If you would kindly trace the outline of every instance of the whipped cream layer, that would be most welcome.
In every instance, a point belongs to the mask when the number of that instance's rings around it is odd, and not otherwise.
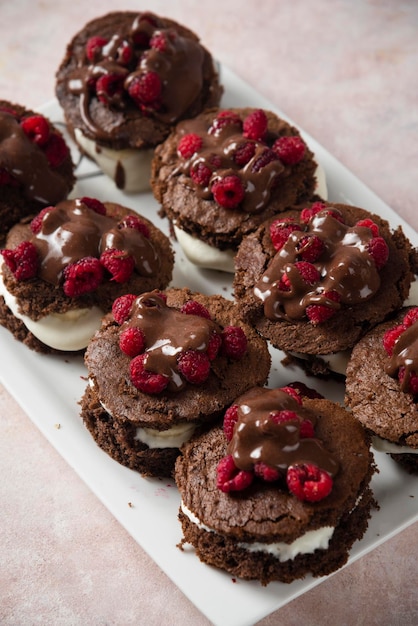
[[[70,310],[64,313],[56,313],[50,314],[36,321],[21,313],[17,299],[6,289],[2,274],[2,266],[0,266],[0,294],[4,299],[6,304],[15,317],[22,321],[28,330],[41,342],[53,349],[67,351],[78,351],[84,349],[93,335],[100,328],[103,311],[97,307]]]
[[[83,152],[95,161],[104,174],[113,180],[118,188],[126,192],[136,192],[149,191],[150,187],[151,167],[151,163],[154,152],[152,149],[131,149],[115,150],[100,146],[93,140],[89,139],[82,133],[80,129],[76,128],[74,132],[76,141]]]
[[[334,531],[334,527],[325,526],[318,529],[306,532],[291,543],[278,542],[270,543],[254,543],[238,542],[239,547],[251,552],[263,552],[271,554],[282,562],[288,561],[293,559],[300,554],[311,554],[317,549],[327,549]],[[217,532],[212,529],[201,522],[196,515],[194,515],[181,501],[181,509],[188,519],[199,528],[208,532]]]
[[[174,221],[173,226],[175,235],[184,253],[190,262],[199,267],[223,271],[229,273],[234,273],[235,269],[234,259],[236,251],[231,249],[224,250],[220,250],[189,234],[179,228]],[[316,172],[317,186],[315,192],[321,196],[325,201],[328,196],[325,173],[322,167],[318,165]]]

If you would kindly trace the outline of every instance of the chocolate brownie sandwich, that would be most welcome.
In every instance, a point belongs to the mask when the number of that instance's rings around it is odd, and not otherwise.
[[[193,120],[186,120],[179,123],[164,143],[156,149],[152,165],[152,185],[153,193],[162,206],[161,211],[173,225],[175,234],[189,259],[196,265],[233,272],[233,256],[243,237],[256,229],[263,221],[290,206],[310,199],[315,192],[317,166],[313,154],[302,138],[298,130],[272,112],[253,108],[234,108],[229,110],[213,109],[205,112]]]
[[[418,474],[418,307],[404,307],[391,320],[377,326],[358,342],[353,349],[346,373],[346,403],[356,417],[372,436],[372,445],[376,450],[390,454],[393,459],[410,473]]]
[[[270,357],[266,342],[250,327],[239,321],[234,303],[219,295],[205,296],[186,289],[169,289],[162,293],[155,291],[139,296],[125,296],[115,301],[112,316],[105,320],[102,328],[91,341],[85,353],[89,382],[81,402],[81,416],[97,444],[118,462],[146,476],[170,477],[181,445],[200,429],[210,427],[237,395],[245,391],[255,384],[265,384],[270,370]]]
[[[271,341],[272,345],[302,362],[306,368],[318,375],[327,375],[331,370],[344,375],[347,356],[339,363],[341,359],[365,333],[399,309],[407,297],[416,266],[416,253],[400,227],[392,231],[387,221],[361,208],[326,202],[316,202],[305,207],[287,211],[281,216],[267,221],[253,234],[244,239],[236,256],[236,272],[234,278],[234,294],[243,318],[254,325],[263,336]]]
[[[147,12],[115,11],[88,22],[70,41],[56,75],[56,95],[63,110],[68,128],[82,152],[96,161],[103,171],[113,179],[118,187],[126,191],[138,191],[149,189],[150,165],[154,147],[164,140],[178,120],[195,116],[208,107],[218,105],[223,91],[211,54],[202,46],[197,35],[186,27],[170,19]]]
[[[102,316],[110,311],[115,298],[125,294],[165,288],[171,280],[174,258],[169,239],[147,219],[118,204],[102,202],[94,198],[84,197],[79,199],[62,201],[55,206],[46,207],[34,217],[22,220],[9,231],[5,249],[1,250],[0,263],[0,324],[6,327],[15,337],[33,350],[46,353],[55,351],[74,352],[84,349],[93,333],[100,327]]]
[[[181,495],[179,514],[183,535],[180,547],[191,544],[200,560],[240,578],[258,580],[263,586],[273,581],[288,583],[311,574],[316,577],[332,573],[346,563],[353,543],[362,537],[367,528],[372,508],[375,504],[370,484],[375,468],[367,434],[358,421],[339,405],[325,399],[308,399],[289,387],[270,389],[257,387],[250,390],[235,400],[225,413],[223,424],[195,437],[183,446],[175,467],[175,480]]]
[[[38,211],[42,208],[65,199],[75,184],[73,161],[68,147],[59,129],[46,117],[23,106],[0,99],[0,240],[3,240],[8,230],[21,219]]]

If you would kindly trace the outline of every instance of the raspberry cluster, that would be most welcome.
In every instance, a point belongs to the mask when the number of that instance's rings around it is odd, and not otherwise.
[[[42,150],[51,169],[56,169],[62,164],[69,154],[69,149],[62,136],[50,123],[44,116],[39,114],[33,115],[20,116],[16,111],[10,108],[0,107],[0,113],[5,113],[15,118],[16,122],[20,127],[28,139]],[[6,167],[0,167],[0,185],[18,186],[19,182],[12,172],[8,171]]]
[[[129,280],[135,268],[135,261],[133,256],[124,250],[113,248],[107,248],[101,254],[98,249],[97,256],[85,256],[65,266],[61,279],[62,288],[66,296],[73,298],[95,291],[105,279],[125,284]],[[33,234],[31,240],[23,241],[13,249],[4,249],[0,251],[7,266],[18,281],[25,281],[38,276],[41,260],[36,244],[38,235],[42,235],[43,221],[57,207],[51,206],[43,209],[31,220],[30,227]],[[149,228],[138,216],[129,215],[117,223],[118,230],[122,232],[126,229],[132,229],[138,231],[144,238],[149,238]],[[96,198],[84,197],[78,201],[96,213],[106,216],[106,206]]]
[[[209,330],[209,338],[206,345],[199,346],[199,348],[191,348],[173,344],[168,352],[176,354],[174,365],[167,366],[168,359],[161,355],[162,363],[161,371],[154,371],[147,368],[147,361],[151,352],[155,347],[164,337],[163,325],[159,326],[158,318],[153,317],[153,330],[157,330],[157,340],[150,341],[141,325],[140,316],[135,319],[134,325],[129,324],[137,296],[128,294],[115,299],[112,308],[113,317],[120,326],[119,347],[131,359],[129,367],[131,383],[141,392],[154,395],[162,392],[168,388],[175,391],[180,390],[187,383],[194,385],[202,385],[209,378],[212,363],[218,356],[233,360],[241,360],[247,352],[247,338],[242,328],[237,326],[227,326],[223,328],[212,322],[211,314],[205,306],[193,299],[189,300],[178,310],[167,306],[165,293],[151,292],[140,297],[143,306],[163,311],[168,318],[172,314],[178,316],[173,319],[173,325],[179,325],[178,314],[200,318],[202,326],[207,325]],[[171,384],[171,377],[165,371],[174,370],[175,385]],[[187,320],[183,321],[182,327],[187,328]]]
[[[268,183],[273,189],[284,166],[294,166],[303,159],[306,147],[300,136],[278,136],[269,131],[267,115],[263,109],[255,109],[243,119],[234,111],[224,110],[217,113],[207,131],[206,137],[193,132],[183,135],[177,145],[177,151],[180,157],[188,161],[188,174],[196,185],[209,190],[215,202],[225,209],[235,209],[243,202],[246,193],[249,173],[253,176],[262,171],[270,164],[276,164],[277,168]],[[234,133],[234,142],[230,141],[231,133]],[[215,142],[215,150],[211,149]]]
[[[306,308],[306,315],[311,323],[315,325],[322,323],[331,318],[339,308],[342,296],[337,287],[333,289],[322,289],[321,284],[327,276],[326,267],[326,259],[329,254],[329,244],[319,233],[309,232],[312,221],[320,212],[322,216],[330,216],[340,223],[345,225],[343,217],[339,211],[320,202],[316,202],[311,207],[303,209],[298,220],[294,218],[279,218],[273,221],[270,226],[270,237],[274,248],[277,254],[286,246],[286,251],[292,249],[296,259],[292,266],[294,274],[293,280],[301,281],[309,288],[313,288],[320,295],[323,302],[316,304],[309,304]],[[388,261],[389,250],[385,239],[379,235],[379,227],[370,219],[364,219],[357,222],[352,229],[361,227],[369,230],[371,235],[367,240],[365,247],[377,270],[381,270]],[[285,271],[280,277],[277,287],[279,292],[291,292],[293,288],[292,280]]]
[[[243,491],[251,485],[257,479],[270,483],[286,484],[289,491],[299,499],[304,501],[315,502],[324,499],[332,490],[333,480],[330,474],[313,463],[303,462],[288,466],[286,469],[271,466],[262,461],[254,462],[252,470],[244,470],[237,467],[231,454],[227,454],[220,461],[217,467],[217,488],[226,493]],[[313,424],[309,419],[300,417],[296,411],[285,409],[270,412],[267,418],[276,424],[283,424],[288,423],[299,430],[299,439],[311,439],[315,437],[315,432]],[[235,427],[239,420],[238,405],[234,404],[225,411],[223,427],[225,436],[228,442],[233,439]],[[306,389],[301,386],[299,391],[289,385],[280,389],[297,401],[298,405],[302,405],[301,396],[306,394]]]
[[[382,340],[384,349],[389,357],[393,356],[399,340],[409,329],[416,324],[416,333],[418,337],[418,307],[408,310],[404,316],[402,322],[386,331]],[[408,368],[404,365],[396,366],[396,374],[402,389],[406,392],[416,396],[418,395],[418,364],[412,361],[408,364]],[[415,335],[413,334],[410,339],[415,343]],[[405,350],[406,346],[402,345],[402,349]]]

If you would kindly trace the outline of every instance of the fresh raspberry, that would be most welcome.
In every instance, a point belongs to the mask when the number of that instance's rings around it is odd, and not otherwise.
[[[125,251],[111,248],[105,250],[100,257],[100,262],[105,269],[112,275],[111,281],[112,280],[118,283],[126,283],[130,278],[135,266],[135,261],[132,255],[129,254]]]
[[[315,434],[314,427],[310,419],[305,419],[301,421],[300,428],[300,437],[303,438],[314,438]]]
[[[158,27],[157,21],[153,15],[147,12],[143,12],[140,16],[137,28],[136,30],[132,32],[132,37],[135,45],[142,48],[148,48],[150,40],[149,30],[149,26],[156,28]]]
[[[35,234],[41,232],[43,219],[44,219],[45,215],[55,208],[54,206],[49,206],[44,208],[31,220],[30,225],[31,231]]]
[[[86,43],[85,51],[87,57],[90,62],[95,62],[99,60],[101,55],[102,49],[108,42],[106,38],[99,36],[91,36]]]
[[[106,215],[106,208],[104,204],[102,202],[95,198],[84,196],[80,198],[80,202],[84,204],[89,208],[94,211],[98,214],[102,215]]]
[[[117,53],[117,62],[124,66],[128,66],[132,60],[134,55],[134,52],[132,47],[127,41],[123,41],[118,48]]]
[[[251,172],[255,173],[259,171],[270,163],[274,161],[279,161],[277,156],[270,148],[266,148],[255,160],[251,168]]]
[[[188,350],[182,353],[181,353],[177,361],[178,369],[187,381],[192,384],[199,385],[206,381],[210,372],[210,361],[208,356],[205,352],[193,350]]]
[[[316,325],[324,322],[331,318],[336,312],[337,308],[330,306],[319,304],[311,304],[306,309],[306,313],[308,318],[313,325]],[[338,292],[332,290],[321,294],[329,300],[336,302],[339,302],[341,298]]]
[[[169,29],[164,31],[155,31],[152,36],[149,43],[149,47],[159,51],[159,52],[164,53],[168,51],[170,43],[174,43],[177,37],[177,33],[172,29]]]
[[[298,256],[304,260],[312,263],[318,260],[325,250],[325,246],[322,240],[316,235],[306,235],[300,239],[298,243],[297,250]]]
[[[280,388],[281,391],[286,393],[290,396],[300,405],[302,405],[302,401],[300,393],[294,387],[295,383],[293,383],[286,386]]]
[[[289,489],[299,500],[311,502],[316,502],[321,500],[328,496],[332,489],[333,483],[332,477],[326,471],[321,469],[317,466],[312,464],[303,464],[299,465],[290,466],[287,471],[286,481]]]
[[[50,134],[50,126],[46,118],[40,115],[34,115],[29,117],[23,118],[20,124],[23,130],[30,140],[36,144],[40,146],[45,145],[49,138]]]
[[[276,251],[279,251],[286,243],[291,233],[295,231],[300,231],[301,229],[300,225],[291,218],[284,218],[275,220],[271,223],[269,231],[271,240]]]
[[[95,84],[96,94],[99,101],[108,106],[111,102],[114,96],[122,95],[123,91],[123,87],[124,75],[115,73],[110,73],[99,76]]]
[[[225,127],[233,125],[237,127],[240,131],[242,127],[242,121],[238,114],[232,111],[228,110],[224,110],[219,112],[212,122],[211,126],[208,131],[209,134],[213,134],[218,135]]]
[[[298,163],[302,160],[305,153],[305,144],[299,136],[284,136],[278,138],[274,143],[272,148],[280,160],[286,165],[294,165]]]
[[[147,240],[150,236],[150,231],[148,225],[137,216],[133,215],[128,215],[119,222],[118,226],[120,229],[125,228],[130,228],[136,230],[141,233]]]
[[[132,294],[126,294],[121,296],[114,301],[112,305],[112,313],[114,318],[116,322],[120,325],[129,317],[132,307],[133,303],[137,297],[136,295]]]
[[[226,493],[233,491],[241,491],[247,488],[253,482],[253,473],[248,471],[238,469],[235,465],[232,455],[228,455],[221,459],[217,467],[217,488]]]
[[[418,395],[418,376],[416,372],[413,371],[409,373],[408,379],[408,383],[406,391],[413,395]],[[398,374],[398,378],[401,385],[402,385],[404,380],[405,374],[405,367],[400,367]]]
[[[213,332],[210,337],[209,342],[207,349],[207,354],[210,361],[215,359],[222,345],[222,339],[221,335],[217,332]]]
[[[305,261],[296,261],[293,266],[298,272],[305,283],[312,286],[316,284],[320,279],[320,274],[316,267],[310,263]],[[291,284],[289,278],[285,272],[280,281],[279,285],[279,289],[283,291],[289,291],[291,288]]]
[[[405,326],[401,324],[390,329],[385,332],[382,340],[383,346],[387,354],[390,356],[393,354],[393,350],[396,343],[405,330]]]
[[[103,279],[103,269],[98,258],[92,257],[85,257],[69,265],[65,268],[63,274],[64,278],[63,289],[66,296],[71,297],[77,297],[95,290],[99,286]]]
[[[321,202],[316,202],[309,208],[305,208],[301,211],[300,218],[301,222],[306,224],[316,215],[321,211],[326,211],[326,214],[331,216],[339,222],[344,224],[344,220],[341,214],[337,209],[333,209],[327,208],[325,204]]]
[[[147,357],[146,353],[135,356],[130,362],[130,378],[133,385],[142,392],[153,395],[160,393],[166,388],[169,382],[169,377],[164,375],[146,370],[144,365]]]
[[[320,399],[325,397],[314,389],[307,386],[306,384],[299,381],[295,381],[287,384],[288,389],[289,388],[297,394],[299,398],[299,402],[301,403],[301,398],[304,397],[312,399]]]
[[[256,144],[250,141],[246,141],[246,142],[239,144],[234,152],[233,159],[238,166],[241,167],[245,166],[253,157],[255,153],[256,149]]]
[[[182,306],[180,310],[182,314],[195,315],[202,317],[206,319],[211,319],[211,316],[207,308],[196,300],[187,300]]]
[[[222,332],[222,353],[229,358],[236,360],[240,360],[245,354],[247,350],[247,338],[242,328],[237,326],[226,326]]]
[[[145,349],[145,339],[143,331],[137,327],[129,327],[123,331],[120,335],[119,340],[119,346],[122,351],[130,357],[134,357],[138,355],[143,353]]]
[[[133,79],[129,85],[128,92],[131,97],[137,105],[151,105],[157,102],[160,98],[162,91],[162,83],[159,75],[155,72],[150,71],[141,74]]]
[[[235,404],[231,406],[225,411],[223,423],[223,430],[226,438],[228,442],[232,439],[234,428],[238,420],[238,405]]]
[[[278,411],[274,411],[269,414],[269,418],[277,425],[292,421],[299,421],[298,415],[292,410],[285,409]]]
[[[408,310],[403,319],[403,325],[406,329],[407,328],[414,324],[414,323],[418,321],[418,307],[415,307],[415,308]]]
[[[241,203],[244,198],[245,194],[244,186],[241,180],[238,176],[231,174],[233,175],[227,175],[222,178],[218,178],[212,185],[211,190],[215,200],[215,202],[224,208],[229,209],[234,209]]]
[[[0,185],[18,186],[18,182],[16,178],[12,175],[5,169],[0,167]]]
[[[366,227],[370,229],[374,237],[378,237],[379,235],[379,228],[375,222],[368,218],[361,220],[356,223],[356,227]]]
[[[281,475],[278,469],[269,466],[263,462],[259,462],[254,465],[254,474],[260,478],[261,478],[267,482],[273,482],[278,480]]]
[[[245,118],[243,125],[243,134],[245,138],[260,141],[264,139],[267,132],[268,125],[268,121],[267,117],[265,113],[262,109],[256,109]]]
[[[59,167],[64,161],[67,157],[69,153],[69,149],[62,136],[56,133],[51,133],[47,143],[42,146],[43,150],[45,154],[50,167],[55,168]]]
[[[389,249],[386,242],[384,238],[380,237],[375,237],[368,242],[367,246],[367,250],[370,255],[373,259],[377,269],[382,269],[387,262],[389,255]]]
[[[206,187],[209,185],[212,174],[213,173],[210,167],[209,167],[204,163],[200,161],[193,166],[190,170],[190,176],[197,186],[198,185],[202,187]]]
[[[39,265],[38,253],[36,248],[30,241],[23,241],[12,250],[8,249],[0,250],[1,253],[7,266],[18,281],[23,281],[28,280],[36,276]]]
[[[188,133],[182,137],[179,141],[177,146],[177,150],[180,155],[181,156],[186,159],[190,158],[197,152],[202,148],[203,141],[201,136],[200,136],[195,133]]]

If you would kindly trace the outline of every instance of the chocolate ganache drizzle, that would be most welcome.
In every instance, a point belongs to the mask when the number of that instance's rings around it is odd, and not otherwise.
[[[392,354],[385,370],[388,375],[392,377],[397,377],[400,369],[404,368],[404,374],[400,381],[401,390],[407,393],[410,379],[412,373],[418,374],[418,322],[415,322],[401,334],[399,338],[394,345]]]
[[[131,327],[140,328],[144,334],[146,345],[145,351],[146,357],[144,364],[146,370],[167,376],[169,380],[168,391],[178,391],[183,389],[186,383],[179,371],[177,364],[179,355],[188,351],[207,352],[212,334],[221,332],[220,327],[214,322],[198,315],[186,314],[167,305],[163,297],[156,292],[141,294],[133,303],[129,319],[124,322],[120,329],[121,333]]]
[[[237,468],[246,471],[251,471],[256,463],[263,463],[268,466],[276,469],[285,474],[288,467],[294,465],[313,464],[326,471],[332,476],[337,473],[339,466],[333,455],[326,450],[318,438],[300,438],[300,429],[301,419],[309,419],[314,425],[317,420],[313,412],[299,405],[290,395],[279,389],[260,388],[250,392],[238,399],[238,420],[235,426],[232,438],[228,445],[227,453],[231,455]],[[271,415],[280,411],[291,411],[296,414],[295,419],[276,424]]]
[[[68,194],[69,188],[64,178],[52,170],[45,155],[40,147],[29,138],[20,125],[18,120],[14,115],[0,110],[0,169],[4,168],[21,186],[28,198],[46,205],[56,203]]]
[[[61,202],[46,213],[43,218],[40,231],[32,236],[30,240],[37,248],[41,260],[39,273],[39,277],[54,285],[58,285],[61,281],[65,267],[85,257],[100,257],[101,253],[108,249],[122,250],[134,258],[136,271],[143,276],[149,276],[155,273],[159,266],[159,258],[150,240],[135,228],[125,227],[114,218],[106,215],[102,215],[90,208],[80,199]]]
[[[106,106],[117,112],[131,111],[136,108],[141,110],[145,116],[150,116],[166,124],[172,124],[181,118],[198,99],[202,93],[206,60],[204,50],[197,40],[183,36],[172,27],[166,27],[163,20],[151,13],[140,13],[133,19],[128,14],[125,21],[119,19],[117,32],[112,35],[101,48],[97,48],[91,60],[87,57],[85,47],[75,48],[76,66],[67,79],[68,90],[79,98],[82,121],[98,140],[108,140],[111,136],[111,132],[104,129],[96,117],[94,121],[91,112],[93,101],[97,102],[97,97]],[[134,82],[142,80],[151,74],[160,83],[161,91],[156,98],[145,97],[140,101],[130,95]],[[98,78],[106,76],[113,85],[104,91],[96,92]],[[97,36],[103,36],[98,31]]]
[[[373,236],[370,229],[364,226],[348,226],[337,219],[327,210],[322,210],[312,217],[306,227],[292,232],[284,246],[274,256],[267,269],[254,287],[254,293],[264,304],[264,313],[269,320],[285,319],[298,320],[305,317],[307,306],[315,304],[324,305],[337,311],[343,305],[356,305],[370,298],[379,290],[381,279],[376,265],[366,247]],[[316,268],[318,279],[313,282],[307,282],[294,264],[300,260],[301,240],[307,236],[317,236],[323,244],[323,251],[319,258],[312,263]],[[336,300],[326,296],[331,292],[338,295]],[[285,286],[281,281],[285,275],[287,279]],[[337,209],[332,208],[333,214],[338,214]]]

